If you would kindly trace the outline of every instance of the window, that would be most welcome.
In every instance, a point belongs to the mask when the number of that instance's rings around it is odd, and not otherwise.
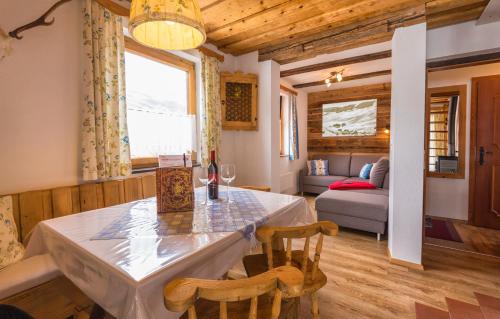
[[[193,63],[163,51],[147,48],[127,38],[125,55],[126,65],[126,80],[127,116],[132,163],[134,168],[152,167],[157,165],[157,159],[158,155],[170,154],[174,155],[186,153],[194,153],[196,142],[195,72]]]

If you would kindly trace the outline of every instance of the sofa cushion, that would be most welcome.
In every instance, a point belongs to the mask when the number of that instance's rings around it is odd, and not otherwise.
[[[51,280],[61,275],[61,274],[50,255],[48,254],[32,256],[31,257],[10,265],[0,270],[0,296],[0,300],[11,296]]]
[[[327,159],[329,162],[329,175],[342,176],[349,176],[350,160],[350,154],[346,153],[347,154],[338,154],[320,155],[316,155],[312,157],[315,159]]]
[[[348,178],[347,177],[341,176],[304,176],[304,177],[303,181],[305,185],[310,185],[327,187],[332,183],[340,180],[344,180]]]
[[[375,190],[356,190],[350,191],[330,190],[323,193],[316,198],[316,209],[324,213],[332,213],[384,222],[387,221],[389,201],[389,197],[383,194],[388,191],[381,189]]]
[[[370,183],[375,185],[380,188],[383,187],[383,183],[385,175],[389,170],[389,159],[386,157],[382,157],[376,162],[371,171],[370,176]]]
[[[387,189],[388,191],[389,187],[389,179],[390,181],[389,174],[389,170],[385,175],[383,185],[383,189]]]
[[[329,161],[327,160],[319,159],[317,160],[308,160],[307,163],[307,167],[308,171],[307,175],[314,176],[328,176],[329,174],[328,168],[329,166]]]
[[[351,156],[350,167],[350,171],[349,176],[359,176],[360,171],[365,164],[370,163],[375,163],[382,157],[387,155],[383,154],[379,154],[373,153],[375,154],[352,154]]]
[[[23,245],[18,240],[18,233],[13,213],[12,196],[4,196],[0,198],[0,270],[5,267],[22,259],[25,251]]]

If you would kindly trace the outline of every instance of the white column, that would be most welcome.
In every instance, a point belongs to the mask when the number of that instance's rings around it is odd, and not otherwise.
[[[392,87],[391,110],[390,177],[389,212],[389,248],[392,258],[421,265],[422,243],[424,160],[425,108],[426,62],[426,23],[397,29],[392,40]]]
[[[264,169],[267,177],[267,183],[271,188],[272,192],[280,193],[280,158],[279,147],[280,143],[279,134],[279,106],[280,84],[280,71],[279,64],[274,61],[270,60],[259,63],[259,104],[259,120],[262,124],[259,129],[264,130],[261,135],[264,155],[265,157],[265,165]]]

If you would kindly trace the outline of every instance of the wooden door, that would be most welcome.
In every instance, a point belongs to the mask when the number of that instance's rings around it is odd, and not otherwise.
[[[489,228],[500,229],[500,75],[487,77],[475,78],[472,81],[472,111],[471,144],[471,166],[472,170],[471,179],[471,221],[474,225]]]

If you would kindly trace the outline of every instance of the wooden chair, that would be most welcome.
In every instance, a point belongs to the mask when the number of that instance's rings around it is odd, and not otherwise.
[[[293,267],[286,266],[277,268],[254,277],[236,280],[177,279],[167,284],[164,290],[164,302],[167,309],[176,312],[185,312],[181,318],[197,319],[227,318],[236,319],[244,318],[255,319],[259,318],[272,319],[285,318],[290,308],[289,303],[285,301],[282,308],[282,297],[291,298],[298,296],[302,290],[304,278],[302,273]]]
[[[261,191],[266,192],[270,192],[271,190],[271,188],[267,186],[237,186],[237,187],[245,189]]]
[[[337,234],[338,230],[338,226],[332,222],[322,221],[311,225],[294,227],[278,227],[264,226],[257,229],[256,236],[258,240],[262,243],[263,254],[249,255],[244,257],[243,263],[248,276],[252,277],[260,274],[279,266],[293,266],[301,270],[304,275],[304,285],[300,295],[310,295],[312,307],[311,311],[314,319],[319,319],[319,312],[317,291],[326,284],[327,280],[326,276],[319,268],[319,264],[324,235],[333,236]],[[314,258],[313,262],[309,257],[310,238],[318,233],[320,234],[316,245]],[[305,238],[304,250],[292,250],[292,239]],[[283,239],[287,239],[286,252],[284,248]]]

